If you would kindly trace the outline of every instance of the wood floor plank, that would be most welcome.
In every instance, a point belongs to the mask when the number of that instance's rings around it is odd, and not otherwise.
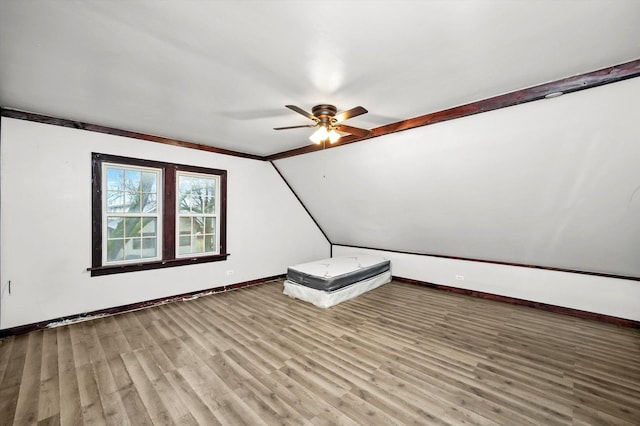
[[[247,363],[243,363],[243,360],[236,357],[233,350],[228,350],[221,354],[214,355],[207,360],[205,362],[210,369],[215,372],[218,377],[223,381],[226,387],[232,390],[236,389],[242,386],[243,381],[255,376],[251,374],[251,366]]]
[[[221,399],[222,404],[215,414],[216,418],[221,424],[232,425],[268,425],[268,423],[264,420],[245,403],[238,394],[233,393],[229,393]]]
[[[28,335],[28,345],[27,345],[23,372],[20,384],[20,389],[16,405],[15,420],[16,423],[33,424],[37,422],[38,418],[38,404],[40,392],[40,385],[42,358],[43,334],[42,330]]]
[[[132,425],[152,425],[153,421],[149,416],[147,411],[140,397],[136,388],[131,384],[119,389],[117,393],[125,409],[128,420]]]
[[[212,414],[220,408],[219,398],[232,391],[220,377],[203,362],[202,364],[194,364],[181,368],[179,371],[183,378],[198,396],[202,402]]]
[[[101,425],[106,424],[106,420],[104,416],[104,410],[95,378],[93,369],[90,364],[85,364],[78,367],[76,370],[80,400],[82,411],[81,416],[84,423],[95,425]]]
[[[80,398],[80,393],[75,369],[61,369],[59,373],[60,401],[60,418],[61,424],[82,424],[83,422],[81,401]]]
[[[59,381],[56,373],[56,376],[42,380],[40,384],[38,402],[38,421],[46,419],[59,414],[60,410],[60,400]]]
[[[152,381],[139,362],[136,352],[127,353],[122,355],[123,362],[142,402],[151,420],[156,424],[172,424],[174,423],[170,417],[168,412],[155,389]]]
[[[245,381],[242,387],[237,392],[245,400],[250,399],[252,408],[256,411],[266,411],[271,418],[266,420],[271,424],[278,424],[276,423],[301,425],[308,422],[307,418],[283,398],[276,393],[271,381],[265,376],[260,377],[255,377]]]
[[[188,381],[184,378],[179,370],[177,370],[165,375],[171,385],[176,395],[184,405],[188,412],[189,417],[191,417],[200,425],[215,425],[219,423],[213,413],[197,393],[190,385]],[[184,418],[180,418],[180,423],[184,422]]]
[[[293,407],[307,418],[314,424],[342,424],[355,425],[357,423],[334,408],[323,396],[322,390],[318,391],[316,386],[308,386],[304,383],[297,381],[283,369],[269,374],[269,377],[293,395],[293,399],[282,397]],[[284,393],[279,394],[284,396]]]
[[[327,424],[532,425],[640,425],[640,331],[513,305],[394,282],[326,310],[282,295],[282,280],[261,285],[47,329],[0,340],[0,425],[45,425],[244,424],[323,425]]]
[[[273,399],[277,399],[279,404],[284,404],[304,419],[311,419],[317,415],[316,407],[306,403],[305,397],[298,392],[296,386],[291,382],[283,383],[280,371],[278,370],[270,374],[252,377],[242,383],[242,387],[250,386],[254,390],[254,394],[259,390],[262,385],[263,396]]]
[[[36,424],[39,426],[60,426],[60,421],[59,414],[56,414],[41,420]]]
[[[11,355],[12,348],[14,340],[15,339],[10,338],[0,339],[0,384],[4,383],[4,376],[7,369]]]

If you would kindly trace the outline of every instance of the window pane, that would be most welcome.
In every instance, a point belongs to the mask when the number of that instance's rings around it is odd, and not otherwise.
[[[205,218],[201,216],[196,216],[198,217],[193,217],[193,231],[192,233],[197,236],[198,235],[204,233],[204,220]]]
[[[119,261],[123,260],[124,256],[124,240],[120,239],[115,240],[107,240],[107,261],[111,262],[114,261]]]
[[[155,237],[157,232],[157,219],[155,218],[142,218],[142,236],[145,237]]]
[[[215,213],[215,198],[213,197],[208,197],[204,199],[204,213],[207,214],[211,214]]]
[[[140,193],[136,192],[126,192],[124,195],[124,212],[131,213],[140,213],[141,203],[140,197]]]
[[[196,235],[192,240],[192,253],[203,253],[204,251],[204,236],[202,235]]]
[[[215,240],[213,235],[205,235],[205,252],[214,252],[216,251],[215,244]]]
[[[124,170],[110,167],[107,167],[107,189],[110,190],[120,190],[120,191],[124,190]]]
[[[107,191],[107,212],[124,212],[124,192],[118,191]]]
[[[138,217],[134,218],[128,218],[128,217],[124,219],[125,226],[125,237],[136,237],[140,236],[141,228],[141,218]]]
[[[141,187],[140,189],[142,192],[155,193],[157,192],[157,174],[149,172],[143,172],[141,175]]]
[[[192,193],[197,194],[201,194],[203,190],[203,181],[201,178],[195,177],[193,178],[192,179]]]
[[[206,183],[207,193],[209,196],[215,196],[216,180],[217,179],[206,179]]]
[[[179,244],[178,253],[181,254],[186,254],[191,253],[191,240],[190,236],[180,236],[179,239]]]
[[[151,258],[156,257],[157,253],[157,243],[156,245],[157,239],[155,238],[143,238],[142,241],[142,257],[147,258]]]
[[[203,211],[203,198],[202,196],[198,194],[193,194],[192,197],[191,205],[191,209],[193,213],[202,213]]]
[[[190,193],[191,192],[192,182],[192,178],[187,176],[179,176],[178,179],[179,194],[182,195],[186,195]]]
[[[141,193],[141,205],[142,205],[141,209],[143,213],[157,213],[157,197],[155,193]]]
[[[179,203],[178,210],[179,208],[179,213],[190,213],[190,209],[191,201],[190,197],[185,195],[181,195],[179,199]]]
[[[179,234],[182,235],[190,235],[191,233],[191,218],[187,217],[181,217],[179,220]]]
[[[125,170],[125,186],[126,190],[132,192],[136,192],[140,191],[141,176],[141,172],[136,170]]]
[[[107,217],[107,238],[111,239],[114,238],[122,238],[124,235],[124,218],[120,217]]]
[[[210,217],[206,217],[205,220],[205,227],[204,231],[206,234],[210,234],[214,232],[215,224],[215,218]]]
[[[131,238],[126,240],[125,241],[125,260],[140,259],[142,254],[141,251],[141,238]]]

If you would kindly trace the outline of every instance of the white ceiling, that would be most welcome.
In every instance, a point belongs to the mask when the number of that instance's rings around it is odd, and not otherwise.
[[[370,113],[348,121],[353,126],[371,128],[511,91],[640,58],[640,0],[465,1],[140,1],[0,0],[0,106],[162,136],[264,156],[309,144],[310,128],[275,132],[272,127],[307,124],[306,119],[283,107],[291,103],[308,110],[317,103],[333,103],[340,111],[362,104]]]

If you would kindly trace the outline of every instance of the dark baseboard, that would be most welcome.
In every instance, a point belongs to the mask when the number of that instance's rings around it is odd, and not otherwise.
[[[286,277],[283,274],[224,286],[202,290],[195,291],[172,296],[103,309],[90,312],[62,317],[36,323],[28,324],[0,330],[0,338],[27,333],[33,331],[51,327],[59,323],[64,324],[96,318],[140,309],[196,297],[219,293],[260,284]]]
[[[386,252],[411,255],[438,258],[492,264],[545,270],[578,274],[629,280],[636,281],[640,281],[640,277],[634,276],[619,275],[615,274],[600,272],[579,270],[531,264],[525,264],[510,262],[485,259],[471,258],[431,253],[422,253],[370,247],[348,245],[336,243],[332,245],[338,246],[352,248]]]
[[[635,328],[640,328],[640,322],[632,320],[570,308],[538,302],[504,296],[472,290],[458,288],[416,280],[397,276],[393,276],[393,280],[399,282],[423,286],[439,290],[502,302],[534,308],[590,320],[614,324],[620,326]]]

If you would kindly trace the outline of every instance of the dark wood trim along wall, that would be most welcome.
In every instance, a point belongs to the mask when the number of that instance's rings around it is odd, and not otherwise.
[[[589,271],[576,270],[572,269],[527,264],[523,264],[503,261],[496,261],[483,259],[459,257],[446,255],[411,252],[386,249],[340,244],[333,244],[339,246],[359,249],[379,251],[402,254],[429,257],[466,261],[509,266],[547,270],[551,271],[562,272],[603,277],[620,279],[636,281],[640,281],[640,277],[636,277]]]
[[[481,298],[534,308],[595,321],[604,322],[634,328],[640,328],[640,322],[632,320],[570,308],[504,296],[472,290],[464,289],[425,282],[397,276],[393,276],[393,280],[404,283],[419,285],[450,292]]]
[[[178,301],[233,290],[245,287],[267,283],[276,280],[284,278],[283,274],[269,277],[213,288],[201,290],[135,303],[97,310],[81,314],[62,317],[36,323],[28,324],[0,330],[0,339],[8,336],[22,334],[41,329],[51,327],[60,323],[74,322],[92,319],[98,317],[115,314]]]
[[[152,135],[82,122],[60,118],[53,117],[10,109],[1,108],[1,116],[17,119],[83,130],[143,140],[209,152],[251,159],[265,161],[264,157],[256,155],[190,142],[175,139]]]
[[[516,91],[471,103],[374,128],[369,136],[363,137],[348,136],[340,139],[337,143],[325,147],[327,148],[333,148],[350,143],[357,142],[406,130],[450,120],[476,114],[543,99],[549,95],[570,93],[620,81],[640,76],[640,59],[584,74],[578,75]],[[316,151],[325,148],[322,146],[314,144],[267,156],[267,160],[272,161]]]

